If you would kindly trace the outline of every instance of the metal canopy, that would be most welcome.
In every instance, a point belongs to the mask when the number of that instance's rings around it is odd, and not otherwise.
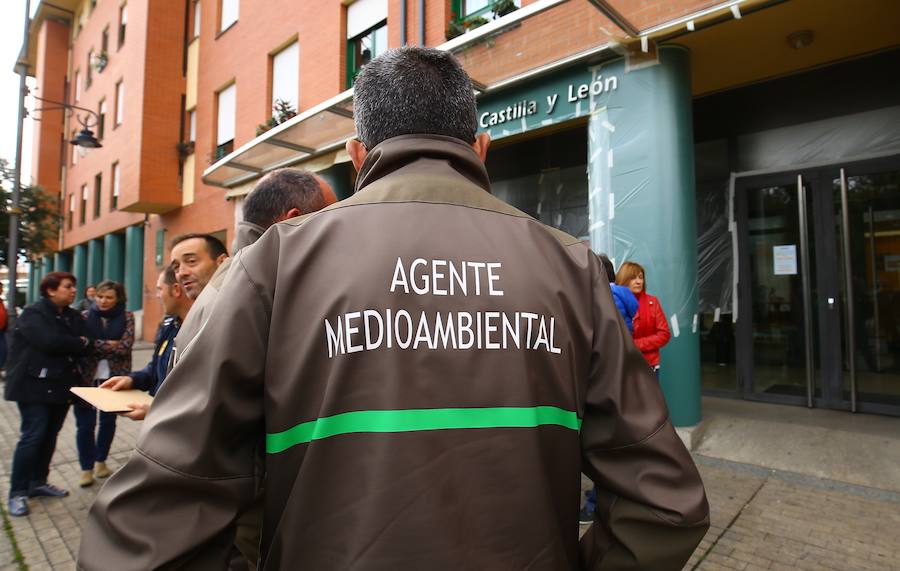
[[[539,0],[436,47],[454,54],[472,79],[477,96],[491,93],[555,69],[598,56],[602,51],[639,40],[634,35],[638,27],[644,29],[640,38],[645,41],[648,34],[663,34],[674,26],[683,26],[687,17],[703,17],[744,1],[712,2],[708,0],[695,0],[688,5],[703,12],[691,14],[668,14],[672,26],[644,19],[638,23],[628,21],[614,5],[623,3],[610,0]],[[300,164],[338,150],[356,134],[353,116],[353,90],[349,89],[279,125],[250,141],[205,169],[201,180],[208,185],[232,189],[275,169]],[[567,34],[535,41],[547,29],[568,30]]]

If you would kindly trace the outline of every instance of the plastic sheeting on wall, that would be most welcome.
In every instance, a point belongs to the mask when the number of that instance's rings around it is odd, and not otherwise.
[[[700,420],[699,337],[697,327],[697,293],[694,165],[691,108],[689,53],[681,47],[660,47],[658,65],[627,71],[622,59],[595,67],[591,85],[600,85],[600,77],[617,79],[617,88],[604,90],[590,97],[590,118],[588,126],[589,231],[592,248],[609,256],[617,267],[625,260],[637,261],[645,268],[647,292],[658,297],[671,331],[669,342],[662,348],[660,380],[673,421],[678,426],[692,425]]]
[[[744,135],[737,138],[737,166],[735,170],[739,173],[763,170],[769,172],[822,165],[888,155],[900,152],[900,105],[883,108]]]

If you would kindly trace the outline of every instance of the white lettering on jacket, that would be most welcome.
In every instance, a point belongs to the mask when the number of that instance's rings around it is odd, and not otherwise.
[[[556,321],[555,316],[526,311],[477,310],[438,310],[431,313],[419,310],[418,316],[403,308],[365,308],[324,319],[324,333],[329,357],[379,349],[422,350],[527,350],[544,351],[551,354],[561,354],[561,348],[557,346]],[[408,263],[398,256],[393,271],[388,292],[401,296],[476,297],[501,297],[505,295],[501,285],[502,262],[414,258]]]

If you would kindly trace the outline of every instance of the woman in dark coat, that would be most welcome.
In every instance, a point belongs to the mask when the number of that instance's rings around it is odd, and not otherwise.
[[[8,510],[11,516],[23,516],[29,513],[27,498],[39,496],[64,497],[68,492],[47,482],[50,464],[55,448],[58,433],[64,422],[70,403],[70,388],[80,382],[79,358],[90,351],[90,341],[86,335],[82,316],[68,306],[75,300],[76,280],[73,274],[62,272],[51,272],[44,277],[40,284],[41,299],[25,308],[18,320],[12,338],[5,390],[5,399],[17,402],[21,417],[21,434],[13,458]]]
[[[126,294],[123,284],[107,280],[97,284],[95,297],[89,310],[83,312],[87,334],[92,340],[93,352],[82,361],[82,384],[86,386],[96,386],[113,376],[126,375],[131,371],[135,324],[133,313],[125,310]],[[117,417],[115,413],[99,412],[99,430],[97,426],[98,410],[91,405],[76,400],[73,409],[76,420],[76,441],[82,473],[79,482],[80,487],[90,486],[93,482],[93,477],[104,478],[111,474],[106,461],[115,433]]]

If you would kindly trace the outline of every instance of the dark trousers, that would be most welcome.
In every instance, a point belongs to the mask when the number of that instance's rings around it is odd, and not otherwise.
[[[7,360],[8,349],[7,348],[7,334],[5,330],[0,333],[0,369],[4,368]]]
[[[99,412],[99,429],[95,431],[97,424],[98,410],[92,406],[79,403],[72,406],[76,420],[76,442],[81,470],[86,471],[92,470],[95,462],[105,462],[107,458],[115,433],[117,415],[113,413]]]
[[[31,488],[46,483],[49,472],[49,468],[56,446],[57,436],[64,423],[68,410],[69,404],[17,403],[21,414],[20,438],[14,453],[10,489],[10,497],[27,494]]]

